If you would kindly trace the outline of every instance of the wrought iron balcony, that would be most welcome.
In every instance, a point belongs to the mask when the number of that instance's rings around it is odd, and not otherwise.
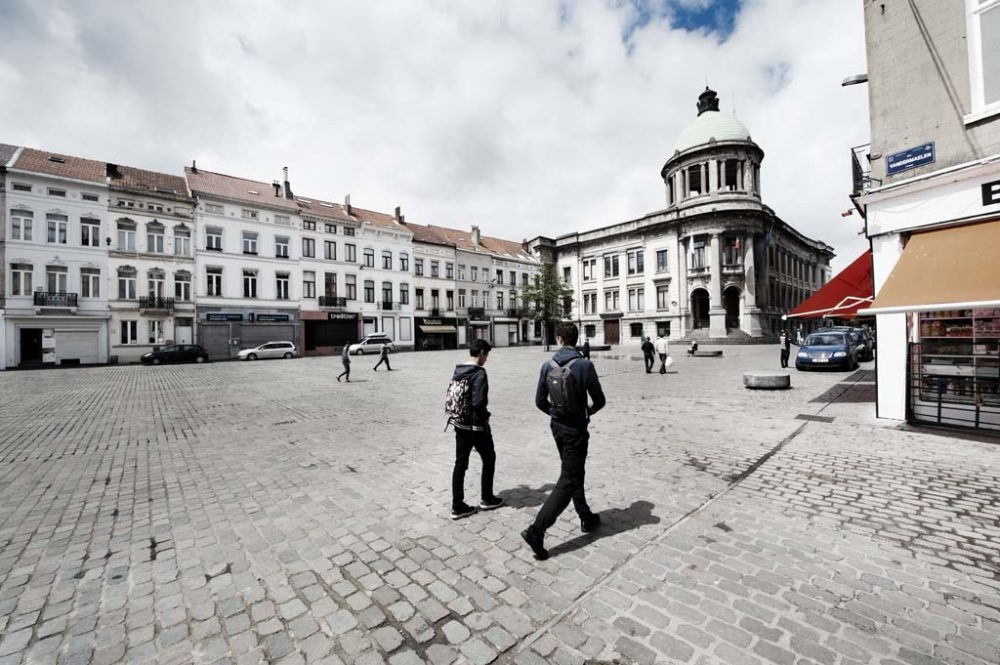
[[[881,185],[881,180],[877,179],[871,177],[871,167],[870,144],[867,144],[851,148],[852,184],[852,194],[857,195],[871,188],[872,182]]]
[[[437,317],[441,316],[441,309],[438,307],[432,307],[429,311],[429,316],[433,317]]]
[[[33,293],[34,301],[34,306],[41,307],[57,307],[76,308],[78,305],[78,294],[74,293],[56,292],[45,292],[37,291]]]
[[[744,267],[743,263],[724,263],[722,266],[722,274],[727,275],[742,275],[744,272]]]
[[[479,307],[469,307],[468,310],[468,317],[473,320],[482,320],[486,319],[486,312],[485,308]]]
[[[157,310],[172,311],[175,307],[175,298],[158,297],[152,296],[141,296],[139,299],[139,310]]]
[[[320,307],[341,308],[346,308],[347,304],[347,297],[323,296],[319,296],[318,303]]]
[[[379,301],[378,306],[379,309],[385,311],[395,311],[400,309],[400,303],[395,302],[391,301]]]

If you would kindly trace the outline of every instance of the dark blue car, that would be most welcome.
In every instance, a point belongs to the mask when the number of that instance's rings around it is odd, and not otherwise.
[[[808,336],[800,347],[795,360],[796,369],[801,370],[835,367],[851,370],[858,368],[858,362],[855,346],[849,338],[847,332],[838,331],[814,332]]]

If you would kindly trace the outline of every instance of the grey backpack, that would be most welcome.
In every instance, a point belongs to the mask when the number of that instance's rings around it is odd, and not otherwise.
[[[579,358],[574,358],[564,365],[560,365],[552,360],[546,376],[546,383],[548,391],[551,414],[557,417],[570,418],[578,414],[581,408],[582,401],[576,381],[572,374],[571,369],[573,365]]]

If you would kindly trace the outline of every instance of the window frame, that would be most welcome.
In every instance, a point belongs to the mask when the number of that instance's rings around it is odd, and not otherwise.
[[[315,258],[315,239],[310,237],[302,237],[302,258]]]
[[[330,260],[334,261],[337,260],[337,241],[325,240],[324,243],[324,256],[325,260]]]
[[[968,42],[968,54],[970,81],[970,97],[971,107],[970,112],[964,119],[966,123],[975,122],[993,115],[1000,114],[1000,90],[996,100],[987,103],[985,96],[986,73],[983,68],[983,58],[982,17],[985,13],[993,11],[1000,12],[1000,0],[986,0],[982,2],[978,0],[966,0],[966,10]],[[1000,61],[996,64],[1000,68]]]
[[[58,244],[68,244],[68,231],[69,217],[60,213],[46,213],[47,243]]]
[[[117,269],[118,300],[138,300],[137,281],[137,269],[130,267],[122,266]]]
[[[34,267],[33,264],[21,263],[13,263],[11,266],[11,296],[30,296],[33,292],[33,271]]]
[[[219,267],[210,266],[206,268],[206,296],[213,297],[221,297],[223,294],[223,268]]]
[[[32,241],[33,237],[33,228],[34,214],[32,210],[18,209],[10,209],[11,223],[11,240],[18,240],[28,242]],[[14,229],[14,220],[16,219],[21,223],[16,227],[18,231],[15,238]]]

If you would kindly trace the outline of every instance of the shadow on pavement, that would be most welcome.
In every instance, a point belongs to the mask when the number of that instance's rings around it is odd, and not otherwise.
[[[587,534],[583,534],[549,549],[550,556],[556,556],[577,550],[599,539],[612,536],[650,524],[657,524],[661,522],[660,518],[652,514],[652,510],[655,506],[650,501],[641,500],[633,502],[627,509],[616,508],[600,511],[601,523],[597,530]],[[572,505],[567,509],[572,511]]]
[[[519,508],[528,508],[541,506],[550,492],[556,486],[552,483],[548,483],[538,488],[530,488],[524,484],[514,488],[503,490],[497,493],[497,496],[503,498],[506,504],[512,507]]]

